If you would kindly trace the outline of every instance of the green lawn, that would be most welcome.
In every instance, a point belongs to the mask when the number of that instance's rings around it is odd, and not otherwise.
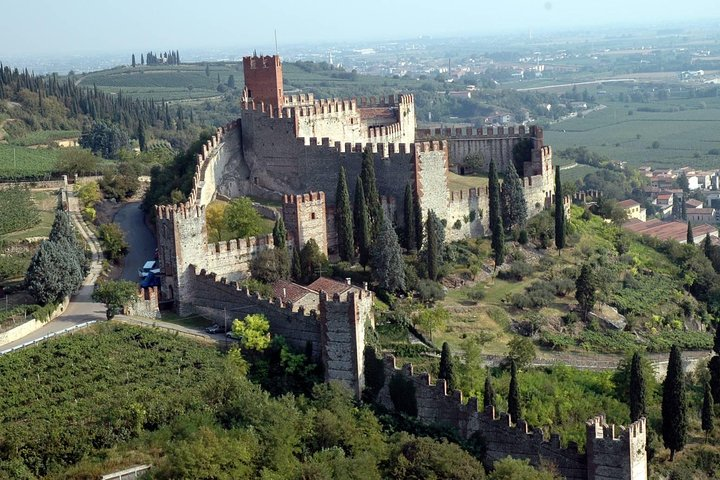
[[[55,192],[45,191],[34,191],[30,194],[33,200],[39,208],[40,221],[32,228],[6,234],[1,237],[3,241],[10,243],[33,237],[48,237],[54,220],[55,210],[57,206],[57,197]]]

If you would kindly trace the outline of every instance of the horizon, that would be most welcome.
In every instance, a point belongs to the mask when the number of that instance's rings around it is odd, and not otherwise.
[[[219,15],[199,15],[196,8],[163,0],[148,3],[137,0],[125,0],[120,10],[82,0],[75,0],[70,7],[47,0],[39,0],[33,22],[32,36],[27,34],[27,6],[15,3],[5,6],[3,31],[0,35],[0,58],[47,57],[73,58],[94,55],[118,55],[154,51],[177,50],[189,52],[275,50],[274,34],[277,30],[279,50],[298,48],[303,45],[375,44],[390,41],[408,41],[421,38],[427,39],[482,38],[490,36],[516,36],[620,28],[636,26],[660,28],[698,22],[709,25],[720,21],[720,12],[713,14],[715,4],[708,0],[693,0],[679,4],[663,5],[661,9],[652,0],[609,0],[600,6],[587,0],[519,0],[510,4],[483,5],[467,0],[461,0],[451,6],[426,2],[419,5],[403,0],[372,10],[367,8],[360,11],[321,0],[308,8],[287,8],[285,0],[266,6],[249,5],[242,6],[227,0],[217,0],[211,10]],[[12,40],[22,38],[22,43]]]

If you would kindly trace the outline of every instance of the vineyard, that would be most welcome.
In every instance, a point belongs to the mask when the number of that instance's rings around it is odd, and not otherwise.
[[[13,232],[30,228],[38,223],[39,218],[39,212],[37,207],[32,200],[30,191],[20,188],[13,188],[0,191],[0,235],[4,235]]]
[[[54,170],[59,152],[59,149],[17,147],[5,144],[0,144],[0,180],[23,179],[33,179],[37,180],[49,177]]]

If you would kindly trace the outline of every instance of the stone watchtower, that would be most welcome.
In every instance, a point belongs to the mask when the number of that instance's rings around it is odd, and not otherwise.
[[[311,192],[301,195],[284,195],[282,212],[287,231],[292,236],[294,248],[301,250],[307,241],[311,239],[315,240],[320,250],[324,255],[328,255],[328,243],[325,192]]]
[[[258,104],[262,102],[268,105],[272,105],[276,108],[282,108],[284,103],[282,64],[279,55],[267,56],[258,56],[254,54],[253,56],[243,57],[243,63],[245,87],[244,97],[251,99]]]
[[[604,415],[600,415],[587,422],[586,426],[587,480],[647,480],[646,429],[646,419],[642,418],[626,427],[619,427],[619,431],[615,431],[615,425],[607,425]]]

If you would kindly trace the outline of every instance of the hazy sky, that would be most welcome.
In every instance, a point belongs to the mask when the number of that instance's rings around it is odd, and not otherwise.
[[[4,2],[0,11],[0,57],[33,54],[62,54],[226,47],[233,48],[266,48],[273,44],[273,30],[277,28],[280,45],[304,42],[410,38],[422,35],[443,36],[505,32],[510,33],[556,29],[573,29],[621,22],[660,23],[679,20],[716,19],[720,25],[720,3],[716,0],[482,0],[420,1],[392,0],[381,2],[346,2],[341,0],[285,1],[212,0],[208,1],[166,0],[34,0]]]

